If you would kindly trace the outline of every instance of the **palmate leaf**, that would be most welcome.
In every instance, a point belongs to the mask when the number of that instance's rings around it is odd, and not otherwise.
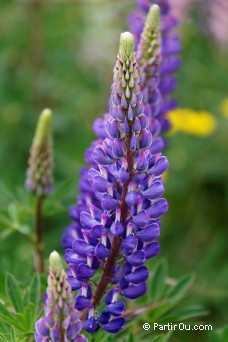
[[[7,310],[5,306],[1,303],[0,304],[0,319],[9,325],[14,327],[18,329],[24,331],[23,328],[23,324],[17,316],[12,314],[11,312]]]
[[[6,335],[5,337],[1,332],[0,334],[0,342],[9,342],[7,338],[6,339]]]
[[[8,298],[16,311],[17,312],[22,312],[23,310],[23,304],[19,286],[17,282],[14,277],[10,274],[7,274],[6,277],[6,282],[5,287],[6,285],[6,291]]]
[[[194,280],[195,276],[193,275],[185,275],[172,287],[167,291],[167,297],[172,301],[179,301],[185,294],[188,290],[192,284]]]
[[[199,317],[204,316],[208,314],[208,312],[201,307],[199,306],[191,306],[184,308],[184,309],[172,312],[172,314],[166,316],[159,319],[159,324],[163,324],[171,322],[175,322],[185,320],[191,318]]]
[[[15,331],[13,327],[11,327],[10,330],[10,336],[11,342],[17,342],[16,335]]]
[[[152,277],[151,286],[151,295],[152,301],[156,301],[160,299],[162,296],[164,292],[166,284],[165,283],[165,279],[167,276],[167,262],[164,260],[162,260],[157,266],[154,273]]]
[[[40,299],[40,279],[38,274],[36,272],[32,278],[30,285],[28,294],[28,298],[29,302],[33,304],[34,308],[34,314],[36,314],[38,310],[38,307]]]

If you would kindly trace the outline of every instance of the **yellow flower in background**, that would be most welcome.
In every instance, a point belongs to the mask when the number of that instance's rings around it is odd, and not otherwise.
[[[221,102],[220,109],[221,112],[224,117],[228,118],[228,98],[225,99]]]
[[[178,108],[173,110],[168,113],[168,118],[170,119],[172,127],[170,133],[172,134],[177,132],[181,132],[193,135],[203,136],[207,136],[211,134],[215,131],[216,127],[216,120],[210,112],[202,110],[198,111],[186,108]]]

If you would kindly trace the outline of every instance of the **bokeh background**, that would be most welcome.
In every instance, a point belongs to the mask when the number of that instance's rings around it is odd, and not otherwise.
[[[46,257],[54,248],[63,253],[60,246],[61,235],[68,222],[68,206],[75,203],[80,168],[84,165],[83,154],[94,138],[92,127],[94,119],[103,115],[107,108],[113,69],[120,33],[128,28],[127,16],[135,7],[135,0],[45,0],[2,0],[0,4],[0,163],[1,167],[0,186],[1,235],[0,248],[0,291],[3,291],[4,273],[9,270],[15,275],[26,279],[32,271],[31,248],[25,238],[32,226],[32,198],[23,190],[29,150],[38,116],[43,108],[50,107],[54,113],[55,179],[55,192],[45,205],[45,231]],[[161,236],[161,257],[167,258],[171,276],[175,278],[189,272],[196,274],[194,290],[187,300],[202,304],[210,312],[203,320],[212,323],[214,327],[222,327],[228,320],[228,218],[228,38],[228,3],[224,1],[187,1],[173,0],[173,10],[181,22],[178,29],[183,46],[181,55],[182,65],[177,74],[178,86],[174,96],[178,101],[180,108],[169,116],[174,124],[168,138],[169,144],[166,154],[171,166],[165,176],[166,190],[170,210],[163,220]],[[177,332],[173,337],[173,341],[183,341]],[[199,340],[208,341],[203,333],[198,335]],[[24,235],[17,232],[19,226],[24,230]],[[31,219],[28,223],[28,213]]]

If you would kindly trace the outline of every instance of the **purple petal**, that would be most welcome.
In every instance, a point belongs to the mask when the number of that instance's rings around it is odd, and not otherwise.
[[[147,209],[147,213],[149,213],[151,219],[155,219],[163,215],[167,212],[168,208],[168,204],[166,199],[162,198],[160,199],[154,203],[151,207]]]
[[[71,287],[72,291],[75,291],[81,288],[82,284],[81,281],[80,281],[76,278],[69,276],[68,277],[68,281]]]
[[[107,190],[107,186],[108,182],[102,177],[101,176],[97,176],[93,178],[92,185],[95,191],[104,192],[108,191]]]
[[[110,314],[114,316],[118,316],[122,315],[122,314],[125,310],[125,303],[123,301],[120,301],[113,303],[107,306],[107,309]]]
[[[139,145],[140,149],[145,149],[149,147],[151,145],[152,141],[152,137],[151,133],[147,130],[146,129],[142,129],[141,132],[140,136]]]
[[[75,306],[77,310],[83,310],[88,307],[89,307],[90,303],[90,299],[85,297],[86,296],[79,296],[81,295],[77,296],[75,302]]]
[[[141,241],[145,242],[149,242],[159,237],[160,233],[160,228],[158,224],[151,224],[144,229],[137,232],[137,235]]]
[[[86,320],[83,326],[83,327],[88,333],[92,333],[96,331],[96,329],[97,331],[99,327],[94,317],[89,318],[91,319]]]
[[[136,110],[135,111],[137,116],[139,116],[144,113],[143,112],[144,107],[142,102],[138,102],[136,105]]]
[[[49,329],[46,323],[44,318],[40,318],[36,323],[35,328],[38,333],[39,333],[44,337],[49,337]]]
[[[158,176],[160,175],[166,171],[169,165],[168,161],[166,157],[162,156],[157,162],[150,170],[150,174],[155,174],[153,175]]]
[[[123,167],[122,166],[118,174],[119,179],[121,183],[125,183],[129,178],[129,174],[125,168]]]
[[[159,181],[154,181],[156,182],[153,182],[150,188],[143,192],[143,196],[148,199],[153,200],[160,197],[164,192],[164,188],[163,183]]]
[[[87,338],[83,335],[79,334],[77,334],[75,342],[88,342]]]
[[[124,152],[122,147],[118,139],[114,139],[112,146],[112,150],[115,157],[116,158],[120,158],[124,156]]]
[[[126,257],[127,261],[133,266],[140,266],[145,262],[146,258],[144,251],[138,251],[136,252],[131,255]]]
[[[79,255],[79,256],[86,257],[88,253],[93,253],[94,249],[94,246],[87,244],[84,240],[80,239],[77,239],[73,241],[72,246],[73,251]]]
[[[163,138],[159,137],[155,139],[150,147],[150,150],[152,154],[155,154],[163,151],[165,147],[165,142]]]
[[[105,324],[102,326],[104,330],[110,333],[116,333],[120,331],[120,330],[124,328],[125,324],[125,319],[121,317],[120,318],[116,318],[109,322],[110,323]]]
[[[146,293],[147,288],[145,283],[143,283],[139,285],[131,285],[122,291],[122,295],[128,299],[133,300],[138,298],[144,294]]]
[[[132,151],[136,151],[138,143],[138,139],[137,135],[133,132],[130,143],[130,150]]]
[[[99,318],[99,322],[102,324],[104,324],[108,323],[111,317],[111,314],[106,310],[102,312]]]
[[[102,150],[99,146],[95,148],[93,155],[94,159],[98,164],[103,165],[109,165],[113,163],[113,160],[108,156],[107,155],[103,150],[103,148]]]
[[[149,259],[159,254],[160,250],[160,246],[159,242],[155,241],[145,246],[144,251],[147,259]]]
[[[112,283],[115,284],[117,284],[120,280],[121,276],[121,272],[120,267],[121,266],[117,265],[115,267],[114,273],[113,271],[114,274],[112,279]]]
[[[94,219],[89,213],[83,211],[82,213],[81,211],[80,218],[80,222],[82,226],[89,229],[90,227],[90,229],[95,225],[99,224],[99,222]]]
[[[148,222],[148,213],[147,215],[146,211],[142,210],[144,211],[142,211],[137,215],[132,217],[132,221],[139,227],[144,227]]]
[[[126,119],[125,117],[124,122],[121,127],[122,132],[126,135],[129,135],[130,133],[130,128],[127,118]]]
[[[101,199],[101,205],[104,210],[110,211],[116,208],[118,203],[118,201],[110,196],[111,195],[105,194],[104,194]]]
[[[106,296],[105,301],[106,305],[108,305],[112,303],[114,302],[112,301],[116,301],[116,299],[118,296],[119,292],[119,288],[117,287],[118,288],[113,288],[110,290],[108,292]]]
[[[141,125],[140,121],[136,116],[134,119],[133,128],[133,132],[138,133],[139,133],[141,129]]]
[[[57,323],[56,323],[53,328],[52,333],[52,341],[55,342],[59,342],[60,338],[60,329]]]
[[[89,267],[89,266],[85,264],[81,264],[77,266],[76,273],[79,280],[85,280],[90,278],[94,276],[95,272],[95,270]]]
[[[90,237],[95,239],[100,238],[101,238],[102,231],[104,231],[104,227],[100,225],[96,225],[92,227],[90,233]]]
[[[128,191],[130,192],[127,192],[126,198],[125,200],[127,204],[130,208],[134,205],[136,205],[137,201],[138,194],[137,193],[133,191]]]
[[[100,260],[101,260],[107,257],[110,253],[109,249],[105,247],[102,243],[98,243],[96,247],[95,248],[94,255]]]
[[[127,262],[126,262],[123,267],[123,274],[126,275],[132,272],[132,270],[133,266],[131,265]]]
[[[93,125],[93,129],[96,135],[101,139],[105,139],[107,137],[107,133],[105,129],[105,123],[103,119],[99,118],[95,120]]]
[[[118,138],[120,137],[119,124],[117,120],[112,120],[114,121],[108,121],[107,124],[106,128],[108,133],[111,138]]]
[[[149,273],[147,267],[143,266],[136,268],[131,274],[126,275],[126,279],[131,283],[135,284],[139,284],[145,282],[149,276]]]
[[[122,224],[118,221],[115,222],[114,221],[110,229],[112,233],[114,236],[118,236],[122,235],[122,234],[124,230],[124,226],[123,228]]]
[[[127,251],[131,251],[136,247],[138,240],[133,233],[129,235],[122,241],[122,243],[121,247]]]

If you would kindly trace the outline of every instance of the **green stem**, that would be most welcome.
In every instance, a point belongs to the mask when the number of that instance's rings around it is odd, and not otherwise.
[[[35,213],[35,232],[36,236],[35,251],[35,264],[37,272],[42,273],[44,272],[44,268],[43,253],[44,250],[43,245],[42,223],[42,207],[43,199],[42,197],[38,197],[36,202]]]

